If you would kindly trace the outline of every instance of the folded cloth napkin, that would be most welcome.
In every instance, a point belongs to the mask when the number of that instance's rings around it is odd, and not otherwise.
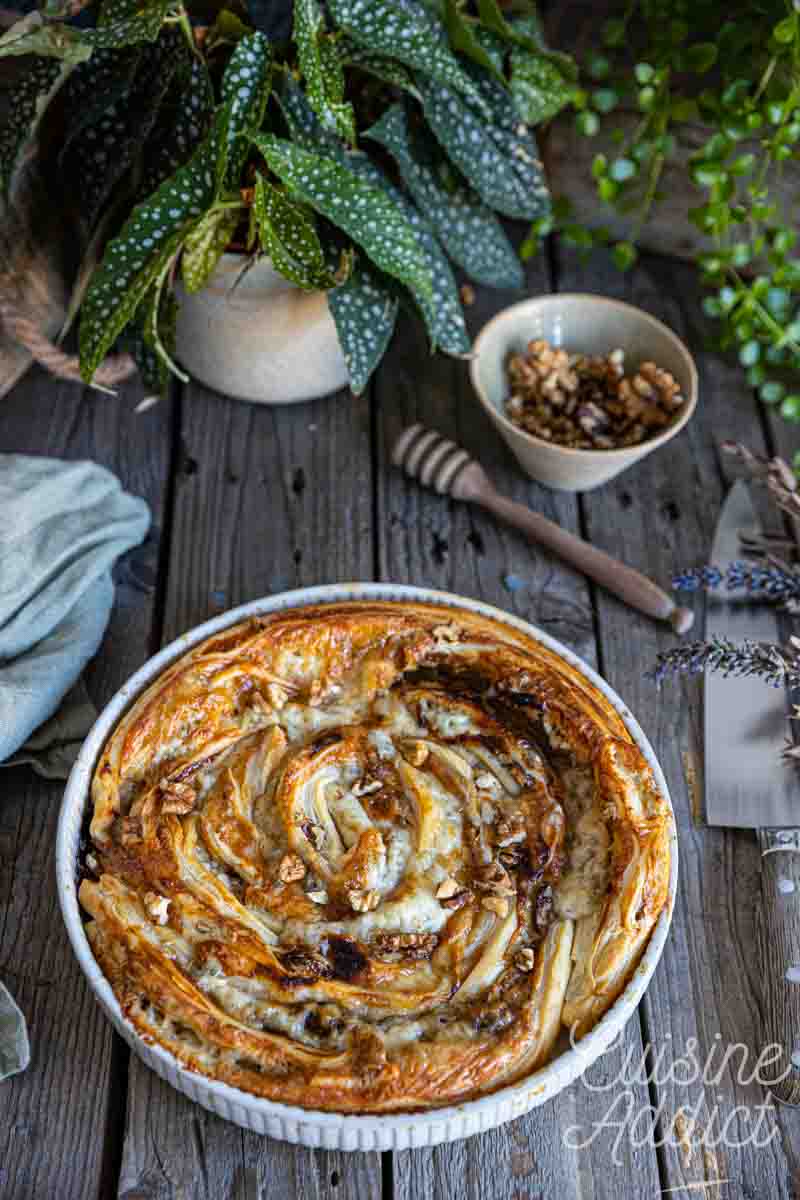
[[[57,708],[101,643],[114,597],[110,570],[116,558],[143,540],[149,525],[149,511],[145,502],[124,492],[115,476],[97,464],[0,454],[0,748],[0,763],[9,758]]]
[[[75,685],[86,663],[96,653],[106,627],[113,599],[111,568],[118,557],[144,539],[151,519],[145,502],[124,492],[114,474],[90,462],[69,463],[41,457],[0,455],[0,756],[0,764],[10,765],[10,760],[34,762],[40,773],[63,777],[89,721],[88,697]],[[23,1016],[0,983],[0,1079],[27,1066],[28,1048]],[[68,703],[53,717],[68,691]]]

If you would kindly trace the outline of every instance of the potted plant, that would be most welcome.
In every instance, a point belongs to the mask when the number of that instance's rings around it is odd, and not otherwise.
[[[545,49],[532,16],[502,10],[494,0],[481,0],[473,15],[457,0],[435,3],[392,0],[295,0],[290,26],[276,36],[268,25],[276,6],[195,10],[174,0],[105,0],[74,17],[76,3],[49,0],[44,12],[24,17],[0,38],[0,55],[33,55],[15,93],[14,115],[0,136],[0,181],[12,194],[16,167],[34,148],[73,203],[85,251],[69,310],[79,320],[81,373],[87,382],[115,344],[130,350],[149,386],[163,388],[169,373],[191,372],[232,395],[268,402],[305,398],[332,390],[348,380],[360,393],[387,347],[402,302],[421,313],[433,346],[455,356],[468,353],[469,343],[451,261],[476,281],[501,287],[522,285],[521,267],[499,218],[542,219],[550,207],[532,128],[566,103],[574,86],[570,59]]]

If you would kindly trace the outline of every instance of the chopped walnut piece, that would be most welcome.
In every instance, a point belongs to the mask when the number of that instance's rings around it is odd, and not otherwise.
[[[318,850],[322,848],[325,839],[324,830],[320,825],[309,820],[301,822],[300,827],[302,832],[314,849]]]
[[[497,845],[504,848],[525,840],[526,834],[523,818],[520,813],[515,813],[510,816],[501,818],[497,823],[495,829]]]
[[[493,912],[500,918],[504,918],[508,916],[510,906],[507,898],[497,895],[487,895],[482,898],[481,903],[483,908]]]
[[[326,892],[322,890],[315,890],[307,893],[309,899],[314,903],[318,905],[325,905],[328,900],[328,896]]]
[[[438,887],[435,894],[436,898],[440,900],[448,899],[457,894],[461,889],[461,885],[453,877],[447,877]]]
[[[125,847],[142,841],[143,836],[142,823],[137,817],[127,816],[121,819],[120,832],[120,836],[121,844]]]
[[[168,898],[153,892],[149,891],[144,894],[143,901],[144,908],[151,920],[155,921],[157,925],[165,925],[168,920],[170,902]]]
[[[404,758],[414,766],[419,767],[425,763],[429,756],[429,750],[425,743],[419,740],[410,740],[403,743],[401,747]]]
[[[533,970],[535,965],[535,954],[532,948],[527,947],[519,949],[514,958],[514,964],[521,972],[529,972]]]
[[[607,449],[638,444],[671,423],[684,401],[679,385],[671,374],[650,361],[642,362],[632,375],[625,376],[624,351],[618,347],[604,357],[573,354],[553,347],[543,338],[528,343],[526,353],[513,352],[506,361],[510,393],[505,410],[513,423],[536,437],[575,449]]]
[[[359,781],[354,784],[352,788],[352,794],[357,797],[365,796],[377,792],[383,787],[383,783],[378,778],[366,783]]]
[[[372,945],[379,954],[393,954],[414,960],[420,960],[430,957],[436,948],[439,940],[438,935],[430,933],[379,933],[372,940]]]
[[[353,910],[358,913],[365,913],[374,910],[378,905],[380,901],[380,894],[376,891],[365,891],[361,889],[352,888],[347,891],[347,898],[350,905]]]
[[[320,954],[306,947],[302,946],[291,950],[282,956],[282,964],[285,970],[291,974],[314,979],[328,977],[333,973],[330,963]]]
[[[493,861],[480,868],[476,872],[475,884],[478,889],[494,895],[506,896],[515,895],[516,889],[507,871],[499,862]]]
[[[432,633],[435,639],[452,643],[458,641],[461,635],[461,629],[456,623],[451,623],[438,626],[433,628]]]
[[[162,801],[161,806],[161,813],[166,814],[184,815],[192,811],[195,806],[197,795],[195,787],[191,783],[165,780],[160,783],[159,790]]]
[[[274,683],[269,683],[266,689],[267,695],[270,703],[274,709],[282,709],[288,701],[289,695],[287,691],[279,685]]]
[[[442,908],[450,910],[455,910],[459,909],[472,898],[472,892],[467,889],[462,889],[453,895],[439,900]]]
[[[302,859],[298,854],[288,853],[283,856],[280,862],[278,869],[278,875],[281,882],[287,883],[303,879],[306,873],[306,866]]]

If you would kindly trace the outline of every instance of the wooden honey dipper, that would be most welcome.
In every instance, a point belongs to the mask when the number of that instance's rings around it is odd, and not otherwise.
[[[449,495],[455,499],[478,504],[518,529],[532,541],[552,551],[630,606],[650,617],[668,622],[677,634],[685,634],[691,627],[694,619],[692,611],[676,604],[670,596],[645,576],[538,513],[498,492],[481,466],[456,444],[420,424],[413,424],[398,437],[392,452],[392,462],[413,478],[442,495]]]

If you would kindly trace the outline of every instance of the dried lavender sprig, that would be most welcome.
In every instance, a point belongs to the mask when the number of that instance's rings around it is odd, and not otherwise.
[[[753,564],[741,561],[734,561],[724,571],[712,565],[687,569],[675,575],[672,581],[673,587],[677,590],[692,592],[703,590],[709,591],[722,587],[727,590],[745,591],[757,598],[781,600],[800,598],[800,574],[774,562],[769,565]]]
[[[748,676],[761,678],[775,687],[800,685],[800,646],[793,643],[786,647],[770,643],[761,643],[746,639],[740,643],[718,636],[709,640],[686,643],[657,655],[655,666],[646,674],[660,686],[666,678],[682,674],[695,675],[706,669],[719,672],[726,676]]]

